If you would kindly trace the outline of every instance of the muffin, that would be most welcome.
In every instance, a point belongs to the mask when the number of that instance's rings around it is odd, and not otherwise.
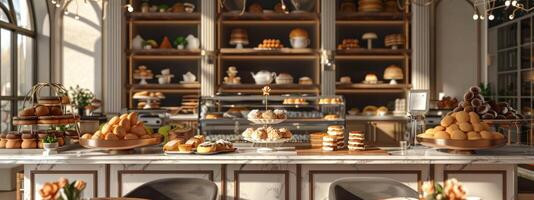
[[[6,135],[7,140],[5,148],[8,149],[20,149],[21,147],[21,135],[15,132],[11,132]]]
[[[37,148],[37,142],[35,138],[32,134],[22,134],[21,138],[22,138],[21,148],[24,149],[33,149]]]

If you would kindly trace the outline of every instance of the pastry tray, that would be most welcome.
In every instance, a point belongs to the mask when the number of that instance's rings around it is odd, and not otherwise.
[[[197,152],[194,150],[190,152],[171,151],[165,151],[163,152],[167,155],[186,155],[190,154],[205,155],[212,155],[225,153],[229,153],[236,152],[237,150],[237,148],[233,148],[233,149],[224,150],[220,151],[204,153],[201,153]]]
[[[265,125],[273,124],[277,124],[281,123],[287,119],[247,119],[250,121],[256,124]]]
[[[422,145],[426,146],[440,149],[463,150],[478,150],[501,147],[505,145],[507,141],[507,138],[490,140],[483,139],[477,140],[460,140],[444,139],[424,138],[417,135],[417,141],[421,143]]]
[[[86,148],[93,148],[107,150],[126,150],[133,149],[146,146],[156,145],[160,143],[161,143],[161,137],[156,137],[158,138],[141,139],[131,140],[120,140],[110,141],[102,140],[84,139],[80,139],[79,141],[81,146],[85,147]]]

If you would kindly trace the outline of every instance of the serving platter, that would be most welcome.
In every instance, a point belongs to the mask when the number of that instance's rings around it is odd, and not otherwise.
[[[475,150],[480,150],[500,147],[505,145],[507,141],[507,138],[488,140],[484,139],[476,140],[463,140],[441,139],[428,138],[417,136],[417,141],[422,145],[434,148],[452,150],[451,153],[474,153]]]
[[[104,140],[84,139],[80,138],[79,143],[82,146],[86,148],[100,149],[107,150],[129,150],[142,147],[160,144],[161,142],[161,137],[157,137],[153,138],[144,139],[126,140]]]
[[[205,153],[201,153],[197,152],[194,150],[189,152],[171,151],[165,151],[163,152],[167,155],[186,155],[190,154],[205,155],[212,155],[225,153],[229,153],[236,152],[237,150],[237,148],[231,148],[233,149],[229,149],[218,151]]]

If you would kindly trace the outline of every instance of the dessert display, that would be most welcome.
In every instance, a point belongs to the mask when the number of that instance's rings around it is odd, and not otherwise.
[[[160,92],[159,92],[139,91],[133,94],[132,98],[135,99],[139,100],[137,108],[142,109],[156,109],[160,107],[159,99],[163,99],[166,97]]]
[[[456,108],[454,108],[453,112],[448,114],[453,114],[460,111],[470,112],[474,112],[478,114],[482,119],[488,120],[497,119],[495,120],[514,119],[522,119],[523,115],[520,114],[506,102],[496,102],[492,100],[488,101],[481,95],[481,90],[478,86],[473,86],[464,94],[464,98],[462,102],[460,102]]]
[[[295,28],[290,32],[289,37],[290,42],[293,48],[307,48],[310,44],[310,40],[307,31],[301,28]]]
[[[131,113],[113,117],[98,130],[93,133],[87,133],[83,134],[80,140],[81,145],[86,148],[100,148],[108,150],[124,150],[136,148],[151,145],[159,144],[163,136],[159,134],[152,134],[145,129],[143,122],[138,120],[138,115],[135,111]]]
[[[243,139],[248,141],[252,141],[256,142],[261,141],[272,141],[287,140],[292,138],[292,132],[285,128],[281,128],[279,129],[269,126],[267,127],[261,127],[256,129],[252,128],[247,128],[242,134]]]
[[[183,97],[182,95],[181,105],[180,105],[178,113],[186,114],[197,113],[197,110],[199,106],[199,102],[198,97],[197,95],[184,95]]]
[[[178,2],[169,7],[167,4],[151,5],[150,5],[148,1],[144,1],[141,5],[141,7],[140,12],[145,13],[157,12],[162,13],[181,13],[185,12],[190,13],[194,12],[196,6],[194,4],[190,3],[184,3]]]
[[[358,9],[360,12],[380,12],[384,10],[383,0],[359,0],[359,4]]]
[[[163,151],[167,154],[188,154],[192,153],[201,154],[214,154],[221,153],[232,152],[236,151],[232,143],[226,140],[221,139],[214,142],[207,142],[204,135],[197,135],[187,140],[181,138],[173,139],[167,142],[163,147]]]
[[[341,44],[338,44],[337,48],[338,50],[351,49],[355,49],[360,48],[359,41],[358,39],[351,38],[349,39],[343,39]]]
[[[383,78],[387,80],[391,80],[389,84],[393,85],[397,84],[397,81],[395,80],[400,80],[404,79],[403,71],[402,70],[399,66],[395,65],[391,65],[387,67],[384,72],[384,76]]]
[[[153,75],[152,70],[148,69],[147,68],[145,65],[141,65],[137,67],[139,68],[134,70],[133,78],[141,80],[139,84],[147,84],[146,80],[148,80],[153,79]]]
[[[320,98],[318,103],[321,104],[342,104],[343,102],[344,101],[340,98]]]
[[[161,74],[160,75],[156,75],[156,76],[158,79],[159,84],[169,84],[171,83],[171,79],[175,76],[171,74],[170,73],[170,69],[166,68],[168,69],[165,69],[161,70]]]
[[[266,50],[279,49],[284,48],[284,47],[280,40],[276,39],[265,39],[261,42],[263,43],[258,44],[257,48],[255,49]]]
[[[365,80],[361,83],[368,84],[377,84],[379,83],[377,75],[373,73],[369,73],[365,75]]]
[[[344,126],[340,125],[332,125],[327,128],[327,135],[322,137],[322,150],[325,151],[334,151],[338,150],[343,149],[344,145],[344,135],[345,135],[344,131]]]
[[[287,111],[278,109],[261,111],[257,109],[255,109],[250,111],[247,115],[247,119],[257,124],[276,124],[281,122],[287,119]]]
[[[237,75],[238,72],[235,66],[229,66],[227,72],[226,70],[227,76],[224,77],[224,84],[240,84],[241,82],[241,78],[238,76]]]
[[[328,120],[335,120],[339,119],[339,116],[336,114],[328,114],[324,116],[323,119]]]
[[[280,73],[280,75],[279,73],[277,77],[276,75],[275,82],[277,84],[292,84],[293,82],[293,76],[289,75],[291,74],[284,73]]]
[[[247,108],[241,107],[232,107],[234,108],[229,108],[223,115],[223,117],[228,118],[244,118],[249,111]]]
[[[243,48],[244,46],[249,44],[248,35],[246,30],[239,28],[234,28],[236,29],[232,29],[230,36],[230,42],[229,40],[230,45],[236,45],[236,48],[239,49]]]
[[[313,80],[309,77],[305,76],[300,78],[299,77],[299,81],[298,83],[302,85],[311,85],[313,84]]]
[[[386,47],[390,47],[392,49],[397,49],[401,46],[404,45],[405,41],[401,34],[390,34],[385,36],[384,41]]]
[[[377,113],[378,107],[369,105],[370,106],[365,106],[362,112],[364,115],[371,116],[377,115]]]
[[[458,107],[458,99],[448,96],[444,96],[442,99],[437,102],[437,105],[438,109],[453,109],[457,107]]]
[[[209,113],[205,115],[205,119],[218,119],[223,118],[223,115],[218,113]]]
[[[194,74],[189,71],[188,72],[182,75],[183,81],[179,82],[183,84],[194,83],[199,83],[196,80],[197,78]]]
[[[494,147],[502,145],[507,141],[504,135],[498,132],[492,131],[487,123],[482,121],[477,113],[472,111],[471,112],[459,111],[446,116],[440,121],[440,125],[436,126],[437,127],[427,129],[424,133],[417,136],[418,140],[424,145],[441,148],[460,150],[474,150]]]
[[[288,98],[284,99],[282,103],[288,105],[307,105],[308,103],[305,99],[301,98]]]
[[[358,151],[365,150],[365,135],[363,132],[359,131],[350,131],[349,134],[348,147],[349,151]]]
[[[340,77],[340,83],[343,84],[351,84],[352,82],[351,77],[349,76],[344,76]]]
[[[378,39],[378,38],[377,34],[372,32],[367,32],[369,33],[365,33],[362,35],[362,39],[365,40],[367,40],[367,47],[368,49],[372,49],[373,48],[372,41],[376,39]],[[377,0],[380,1],[382,0]]]
[[[323,137],[327,135],[327,134],[322,132],[318,132],[316,133],[311,133],[309,137],[310,137],[310,143],[312,148],[321,148],[322,146],[323,141]]]
[[[343,0],[340,5],[340,11],[346,13],[353,13],[357,11],[357,7],[353,0]]]

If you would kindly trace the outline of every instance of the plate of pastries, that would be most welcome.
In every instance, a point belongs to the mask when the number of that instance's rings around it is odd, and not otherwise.
[[[151,134],[146,130],[142,121],[138,121],[138,116],[136,112],[131,113],[113,117],[97,131],[93,133],[84,133],[80,139],[80,145],[86,148],[99,148],[111,150],[124,150],[159,144],[163,136],[159,134]]]
[[[283,100],[282,104],[287,105],[306,105],[309,103],[303,98],[287,98]]]
[[[291,131],[290,131],[286,128],[278,128],[280,129],[275,128],[268,126],[270,127],[249,128],[246,129],[242,134],[243,139],[250,142],[257,143],[275,143],[290,141],[293,135]]]
[[[252,122],[256,124],[277,124],[282,122],[286,120],[287,118],[287,111],[278,109],[272,110],[267,110],[261,111],[257,109],[255,109],[250,111],[247,115],[247,119]]]
[[[464,111],[467,112],[474,112],[479,115],[481,119],[486,120],[515,120],[525,118],[518,111],[511,107],[508,103],[504,102],[496,102],[492,100],[487,101],[481,93],[481,87],[473,86],[464,94],[463,101],[461,101],[453,111],[454,112]]]
[[[498,147],[504,145],[507,141],[505,136],[501,133],[492,131],[488,123],[482,121],[476,112],[458,111],[460,112],[454,112],[446,116],[440,121],[440,125],[428,129],[423,133],[417,136],[418,141],[423,145],[438,148],[458,150],[474,150]]]
[[[238,149],[234,147],[232,143],[226,140],[221,139],[214,142],[209,142],[205,141],[205,137],[202,135],[197,135],[187,140],[182,139],[184,138],[179,138],[171,140],[163,146],[163,151],[167,154],[202,154],[207,155],[234,152]]]
[[[340,98],[321,98],[318,103],[321,104],[342,104],[343,102],[344,101]]]
[[[65,100],[61,97],[56,97],[53,96],[49,97],[39,97],[37,104],[31,107],[25,108],[19,112],[17,117],[13,117],[13,125],[34,125],[39,124],[56,125],[71,124],[76,122],[79,117],[72,114],[64,113],[63,105],[69,100]]]

